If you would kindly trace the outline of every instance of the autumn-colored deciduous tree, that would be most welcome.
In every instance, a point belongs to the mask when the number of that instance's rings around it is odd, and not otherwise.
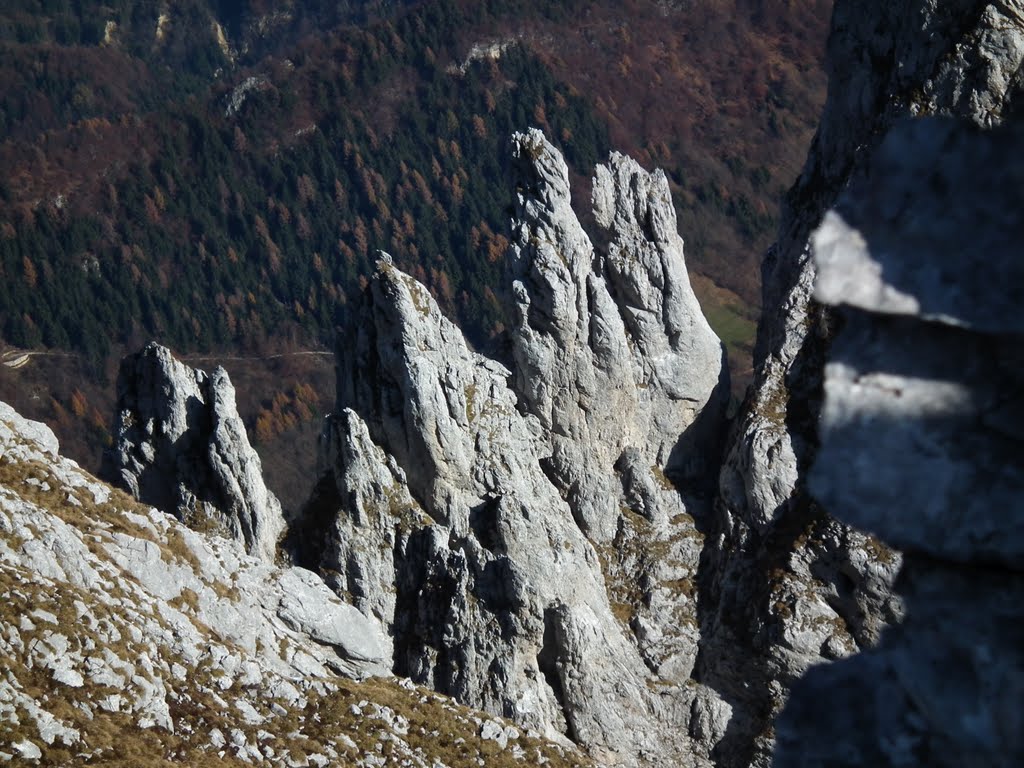
[[[155,224],[160,222],[160,211],[155,201],[148,194],[144,198],[144,207],[146,216],[149,222]]]
[[[261,410],[257,416],[255,424],[255,438],[257,443],[267,443],[275,437],[275,434],[272,422],[272,415],[267,410]]]
[[[339,179],[335,178],[334,181],[334,193],[335,201],[338,211],[346,211],[348,204],[348,196],[346,191]]]
[[[496,235],[489,240],[487,250],[487,258],[490,263],[495,264],[504,258],[509,246],[509,240],[503,235]]]
[[[302,213],[298,213],[296,219],[296,232],[299,238],[303,241],[310,241],[313,236],[313,231],[309,222]]]
[[[473,115],[472,121],[475,135],[479,138],[486,138],[487,134],[487,127],[483,118],[478,115]]]
[[[84,394],[80,389],[76,388],[71,392],[70,402],[71,410],[74,415],[79,418],[83,418],[86,414],[88,409],[88,403]]]
[[[297,179],[296,184],[298,197],[300,201],[304,206],[316,198],[316,183],[310,175],[306,174],[300,174]]]
[[[28,288],[35,288],[37,284],[37,272],[32,262],[27,255],[22,258],[22,265],[25,282]]]
[[[356,251],[360,256],[367,257],[368,249],[368,235],[366,225],[362,218],[357,216],[353,230],[353,234]]]

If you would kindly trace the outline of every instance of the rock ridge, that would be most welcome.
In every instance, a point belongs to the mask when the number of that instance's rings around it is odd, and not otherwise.
[[[703,742],[716,739],[724,710],[713,694],[690,680],[697,643],[693,591],[702,538],[694,518],[703,514],[710,467],[701,457],[685,455],[689,429],[711,435],[722,425],[727,392],[722,347],[704,319],[690,289],[666,180],[618,154],[596,172],[595,207],[612,240],[607,253],[597,253],[570,207],[565,161],[536,129],[513,138],[516,203],[508,262],[512,297],[512,369],[472,351],[423,286],[397,269],[386,254],[379,260],[348,338],[338,343],[338,412],[327,421],[321,443],[321,477],[306,516],[320,522],[322,533],[313,555],[336,591],[389,629],[396,672],[553,737],[560,736],[585,747],[602,762],[619,765],[703,765],[709,746],[674,725],[700,719]]]

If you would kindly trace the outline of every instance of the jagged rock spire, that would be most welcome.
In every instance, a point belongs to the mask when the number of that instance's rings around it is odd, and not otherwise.
[[[264,483],[260,459],[249,443],[245,428],[236,410],[234,389],[225,369],[218,367],[211,375],[183,364],[162,346],[152,342],[139,352],[123,359],[118,378],[118,405],[114,428],[114,444],[104,457],[104,475],[139,499],[181,519],[193,527],[216,531],[240,541],[248,552],[273,563],[284,524],[280,503]]]
[[[688,484],[698,485],[702,465],[679,455],[701,414],[720,430],[725,391],[722,347],[701,316],[688,286],[681,250],[663,177],[648,174],[622,156],[614,155],[598,181],[606,205],[631,205],[636,211],[609,219],[615,255],[597,254],[570,207],[566,163],[537,130],[513,138],[517,201],[509,266],[514,301],[512,370],[473,351],[423,287],[382,255],[338,353],[338,403],[322,437],[322,476],[308,514],[327,523],[319,563],[337,590],[390,628],[396,671],[544,732],[565,735],[612,764],[701,764],[726,709],[709,691],[687,682],[696,654],[694,590],[701,538],[693,516],[703,513]],[[687,730],[677,728],[692,715],[701,722],[696,748]],[[655,230],[643,230],[637,219],[659,221]]]
[[[721,343],[709,327],[690,288],[667,182],[660,171],[649,174],[628,157],[613,152],[608,165],[597,166],[593,192],[596,219],[612,238],[606,254],[597,254],[570,207],[567,167],[557,151],[537,129],[512,137],[517,196],[509,267],[515,305],[511,331],[515,363],[513,385],[524,407],[540,420],[552,449],[551,474],[563,493],[569,494],[584,531],[601,542],[613,538],[619,513],[615,478],[609,468],[640,453],[648,467],[658,465],[679,482],[707,480],[716,463],[702,464],[698,456],[714,456],[715,431],[720,432],[728,388]],[[681,438],[705,409],[708,424],[701,449],[673,456]]]

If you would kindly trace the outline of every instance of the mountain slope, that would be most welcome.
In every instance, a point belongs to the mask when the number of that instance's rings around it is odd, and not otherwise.
[[[353,679],[384,672],[380,628],[332,595],[313,573],[296,568],[279,569],[246,556],[235,543],[199,534],[109,488],[57,454],[57,440],[44,425],[26,420],[0,403],[0,593],[3,597],[0,648],[5,674],[0,683],[0,756],[29,765],[164,765],[168,762],[209,765],[377,765],[382,756],[419,766],[496,764],[584,765],[574,752],[545,743],[493,718],[476,714],[435,694],[394,678]]]

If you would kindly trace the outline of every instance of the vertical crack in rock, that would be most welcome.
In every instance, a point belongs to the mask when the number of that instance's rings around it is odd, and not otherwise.
[[[537,664],[542,673],[547,684],[560,708],[561,719],[557,723],[560,730],[573,739],[571,713],[567,708],[566,699],[559,666],[559,650],[556,639],[555,614],[557,606],[544,610],[544,627],[542,644],[537,657]]]
[[[114,446],[105,454],[103,474],[144,503],[151,504],[198,529],[215,531],[241,542],[247,552],[273,563],[285,524],[279,502],[263,481],[261,461],[250,443],[235,404],[235,391],[225,370],[218,368],[211,374],[191,368],[174,359],[169,350],[154,343],[123,359],[118,378],[118,403],[114,429]]]

